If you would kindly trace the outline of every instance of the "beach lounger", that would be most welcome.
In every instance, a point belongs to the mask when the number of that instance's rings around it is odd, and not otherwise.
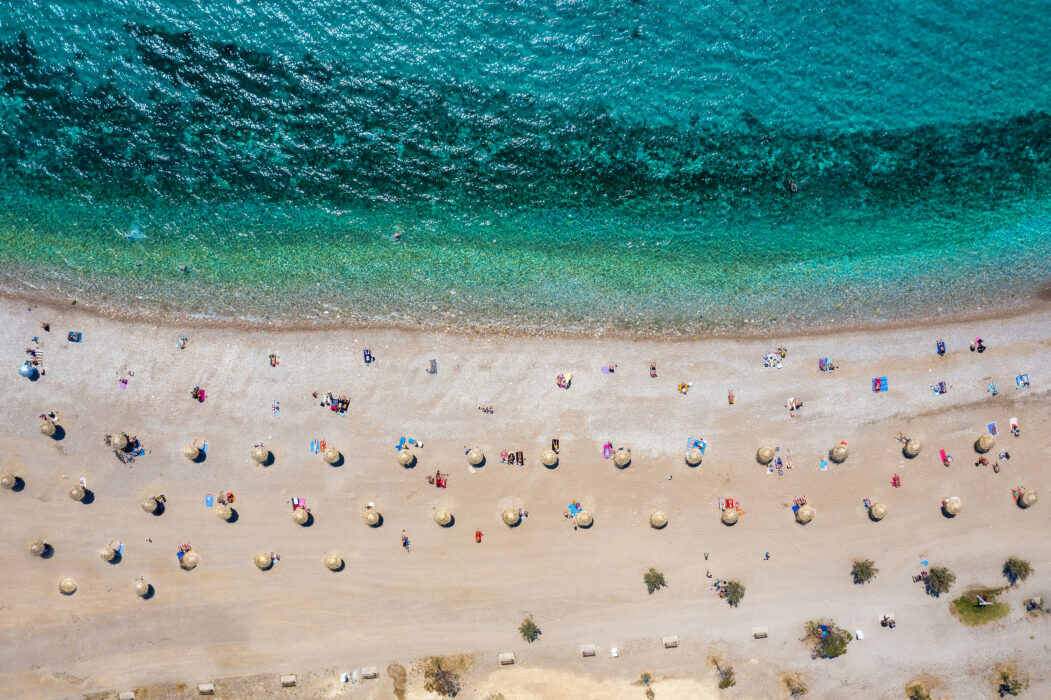
[[[944,341],[937,341],[937,354],[940,356],[944,356],[946,353],[946,349]]]
[[[881,377],[873,378],[872,383],[872,392],[877,393],[887,391],[888,387],[887,377]]]
[[[988,388],[992,396],[997,396],[998,394],[998,389],[996,384],[994,383],[989,383]]]
[[[374,359],[370,349],[365,349],[363,352],[363,360],[367,365],[372,363]]]
[[[427,372],[430,374],[436,374],[437,372],[436,360],[432,359],[429,362],[429,366]]]
[[[1016,376],[1016,387],[1019,388],[1028,387],[1030,384],[1027,373]]]
[[[995,437],[998,437],[997,424],[995,421],[987,424],[987,429],[989,434]]]
[[[67,334],[67,340],[70,342],[79,343],[82,339],[82,332],[69,331]]]

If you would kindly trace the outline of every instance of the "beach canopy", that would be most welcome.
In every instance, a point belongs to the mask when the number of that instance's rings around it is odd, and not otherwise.
[[[732,525],[736,523],[740,517],[737,509],[727,508],[722,511],[721,520],[725,525]]]
[[[765,445],[757,449],[756,458],[760,464],[767,464],[773,461],[775,454],[773,448]]]
[[[399,450],[398,457],[397,457],[399,464],[405,467],[410,467],[416,461],[415,455],[408,449]]]
[[[261,445],[254,448],[252,452],[252,459],[259,464],[264,464],[269,458],[269,451],[263,446]]]
[[[220,519],[224,521],[228,521],[233,517],[233,512],[231,508],[224,504],[219,504],[216,508],[216,516]]]
[[[117,550],[113,546],[112,542],[98,550],[99,557],[104,561],[113,561],[117,555]]]
[[[123,433],[118,432],[111,436],[111,446],[116,450],[125,450],[128,445],[128,437]]]
[[[41,556],[46,551],[47,545],[42,539],[36,539],[29,542],[28,547],[28,551],[34,556]]]
[[[580,510],[575,517],[576,524],[580,527],[586,528],[591,526],[593,519],[592,514],[586,510]]]
[[[988,452],[994,446],[995,442],[994,436],[988,433],[986,433],[979,436],[975,443],[975,448],[977,452],[982,453]]]
[[[336,552],[330,552],[325,555],[324,562],[327,569],[331,571],[338,571],[343,565],[343,560],[340,554]]]
[[[558,455],[554,451],[549,449],[544,452],[541,460],[544,465],[548,467],[553,467],[557,465],[558,461]]]
[[[260,569],[265,570],[271,566],[272,562],[272,558],[269,553],[259,552],[254,556],[253,563]]]
[[[70,577],[64,577],[59,583],[59,589],[62,594],[66,595],[70,595],[76,592],[77,588],[77,585],[74,579]]]
[[[141,505],[142,509],[146,512],[151,514],[156,512],[159,507],[159,503],[157,499],[153,497],[148,497],[143,500]]]
[[[509,509],[504,510],[501,517],[504,523],[510,526],[513,526],[518,524],[520,520],[519,510],[509,508]]]
[[[184,553],[180,563],[181,567],[187,570],[191,570],[199,564],[199,555],[194,551],[191,550]]]
[[[4,473],[0,475],[0,487],[7,489],[12,489],[15,485],[17,480],[15,475],[10,473]]]
[[[365,509],[362,515],[363,522],[371,527],[375,527],[380,522],[380,514],[374,509]]]
[[[452,521],[452,515],[448,510],[442,509],[435,512],[434,517],[436,523],[443,527],[448,526]]]
[[[85,497],[85,490],[79,485],[75,485],[70,488],[69,495],[72,500],[77,501],[82,501]]]
[[[703,456],[699,448],[691,448],[686,454],[686,463],[691,466],[695,466],[701,463]]]
[[[293,510],[293,518],[294,522],[300,525],[304,525],[310,520],[310,515],[305,508],[297,508]]]
[[[878,521],[883,519],[887,515],[888,509],[886,505],[882,503],[874,503],[869,510],[870,517],[874,520]]]
[[[46,436],[53,436],[56,431],[56,426],[54,422],[50,420],[46,420],[41,422],[39,428],[40,434]]]
[[[195,461],[200,456],[200,450],[196,446],[188,444],[183,446],[181,452],[184,458],[190,461]]]
[[[1035,504],[1038,499],[1036,491],[1028,490],[1019,496],[1018,503],[1022,508],[1027,508]]]
[[[476,466],[480,464],[484,461],[484,455],[481,449],[477,448],[472,448],[467,455],[468,462],[472,465]]]
[[[918,455],[922,447],[921,441],[916,439],[910,439],[905,443],[904,454],[909,457],[914,457]]]
[[[329,445],[325,450],[323,454],[324,461],[329,464],[335,464],[339,461],[340,455],[339,450],[333,446]]]
[[[615,466],[619,468],[625,468],[631,463],[631,455],[629,451],[622,449],[618,449],[615,453],[613,458]]]
[[[813,519],[815,512],[813,508],[807,504],[805,504],[798,508],[796,514],[796,518],[799,523],[804,524],[808,523]]]
[[[958,515],[962,510],[962,502],[957,498],[953,499],[947,500],[943,506],[944,511],[948,514],[952,516]]]
[[[847,458],[849,453],[846,445],[842,444],[837,444],[830,450],[830,458],[837,463],[843,463]]]
[[[135,581],[135,590],[136,594],[140,597],[145,597],[149,595],[150,589],[150,585],[144,578],[140,578]]]
[[[663,511],[658,510],[651,513],[650,518],[650,526],[656,529],[660,529],[666,526],[668,522],[668,519],[666,515]]]

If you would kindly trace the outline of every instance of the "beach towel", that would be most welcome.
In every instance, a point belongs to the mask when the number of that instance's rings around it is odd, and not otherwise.
[[[799,505],[801,504],[794,504],[792,507],[793,514],[797,513],[797,512],[801,506]]]
[[[995,437],[998,436],[997,425],[995,421],[987,424],[987,429],[989,434]]]
[[[819,467],[819,469],[823,471],[827,471],[827,461],[825,460],[821,460]]]
[[[828,365],[828,358],[819,358],[819,371],[827,371]]]
[[[1019,426],[1017,417],[1012,417],[1010,420],[1010,426],[1011,430],[1015,430],[1019,429]]]
[[[602,373],[607,374],[615,373],[614,372],[614,370],[607,365],[604,365],[601,369]]]
[[[769,465],[766,469],[767,474],[771,474],[771,476],[774,472],[774,468],[770,466]]]
[[[211,494],[207,494],[205,500],[206,507],[213,507],[214,503],[214,496]]]
[[[200,395],[199,402],[204,403],[206,399],[206,393],[204,389],[200,389]]]
[[[1021,374],[1016,377],[1016,385],[1018,388],[1029,387],[1029,381],[1028,374]]]
[[[202,454],[207,455],[208,446],[208,442],[203,442],[200,448],[202,453]]]
[[[428,373],[432,374],[436,374],[437,371],[436,360],[432,359],[429,362]]]
[[[583,509],[575,503],[569,503],[568,510],[571,516],[575,516]]]
[[[82,336],[81,332],[70,331],[67,335],[67,341],[77,343],[81,342]]]
[[[943,463],[946,461],[947,457],[946,451],[942,448],[939,452],[940,457]]]
[[[609,459],[612,455],[612,445],[607,443],[603,448],[603,455],[605,459]]]
[[[177,557],[180,562],[182,561],[184,554],[185,553],[181,550],[177,552]]]
[[[878,392],[887,391],[887,377],[881,377],[873,378],[872,383],[872,391],[878,393]]]
[[[937,352],[939,356],[943,356],[946,351],[945,345],[943,341],[937,341]]]
[[[310,446],[310,451],[312,454],[316,454],[319,452],[318,447],[318,442],[316,439],[311,441]]]
[[[997,387],[995,383],[989,383],[988,385],[988,389],[990,392],[992,396],[994,396],[998,395],[998,391]]]
[[[399,443],[395,446],[395,449],[400,451],[404,446],[406,442],[406,439],[403,435],[400,439]]]
[[[704,456],[707,444],[704,440],[692,437],[688,439],[687,446],[687,451],[695,448],[700,450],[701,454]]]

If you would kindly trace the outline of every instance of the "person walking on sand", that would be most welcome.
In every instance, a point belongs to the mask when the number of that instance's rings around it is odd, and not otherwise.
[[[764,560],[769,560],[770,558],[770,553],[767,551],[764,556]]]

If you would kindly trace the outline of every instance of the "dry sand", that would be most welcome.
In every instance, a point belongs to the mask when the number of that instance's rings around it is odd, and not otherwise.
[[[1051,594],[1047,527],[1051,504],[1046,460],[1051,446],[1051,311],[1041,310],[1011,319],[761,340],[517,339],[363,329],[275,332],[229,328],[158,327],[1,300],[1,468],[26,480],[22,492],[0,491],[0,679],[7,697],[61,697],[147,687],[151,697],[182,697],[200,683],[231,676],[225,697],[393,697],[388,665],[440,654],[473,654],[462,697],[644,698],[639,674],[652,673],[657,698],[715,697],[715,673],[705,662],[715,652],[735,666],[738,683],[725,697],[779,697],[778,674],[799,671],[816,697],[900,697],[909,678],[928,673],[954,698],[990,697],[993,665],[1012,660],[1030,680],[1032,697],[1048,696],[1049,618],[1026,618],[1020,602],[1033,594]],[[931,598],[911,579],[924,559],[957,572],[957,587],[1003,582],[999,567],[1009,554],[1030,559],[1037,573],[1004,596],[1012,613],[988,628],[964,628],[949,613],[949,597]],[[804,622],[820,616],[866,634],[840,660],[812,660],[800,638]],[[975,465],[973,441],[995,419],[1010,455],[999,474]],[[117,429],[139,437],[148,453],[125,466],[102,441]],[[33,335],[41,335],[46,375],[31,383],[15,372]],[[761,443],[790,451],[796,468],[770,476],[754,459]],[[714,596],[705,570],[748,586],[738,610]],[[237,522],[221,522],[203,499],[228,489],[236,493]],[[402,435],[424,441],[415,469],[398,466],[394,446]],[[874,558],[881,571],[871,585],[855,586],[849,576],[850,560]],[[574,498],[595,514],[594,527],[575,532],[562,513]],[[319,406],[311,391],[345,393],[352,409],[342,418]],[[719,523],[719,496],[739,498],[745,514],[732,529]],[[600,452],[603,441],[632,447],[632,464],[619,471]],[[682,459],[689,435],[709,441],[703,465],[691,469]],[[316,437],[340,448],[344,463],[330,467],[308,449]],[[381,680],[339,686],[338,672],[376,665]],[[818,514],[805,528],[792,521],[791,499],[805,494]],[[823,454],[842,439],[852,450],[846,464],[817,469]],[[38,435],[39,413],[61,413],[62,440]],[[906,461],[894,436],[901,430],[925,442],[920,457]],[[305,497],[316,521],[308,528],[292,522],[291,497]],[[189,464],[179,449],[195,437],[210,443],[206,461]],[[641,575],[651,565],[664,572],[670,587],[648,596]],[[192,573],[177,567],[176,548],[190,541],[202,562]],[[103,563],[95,551],[112,539],[127,545],[122,562]],[[783,341],[789,348],[782,370],[762,367],[762,355]],[[1041,500],[1027,511],[1014,505],[1011,488],[1037,489]],[[561,442],[560,465],[549,471],[538,460],[553,437]],[[861,501],[867,497],[890,506],[884,522],[869,522]],[[530,646],[516,628],[531,613],[544,634]],[[146,515],[138,503],[159,492],[168,500],[163,516]],[[530,516],[513,530],[499,521],[504,507],[525,508]],[[39,535],[55,547],[52,558],[31,557],[25,545]],[[369,500],[383,513],[383,526],[370,530],[359,518]],[[951,521],[939,512],[940,499],[962,497],[965,510]],[[256,551],[278,552],[282,560],[265,573],[251,563]],[[464,445],[483,447],[488,462],[472,471],[464,458]],[[83,475],[95,500],[72,502],[67,491]],[[269,467],[254,466],[249,453],[261,441],[275,456]],[[331,549],[343,553],[346,570],[330,573],[321,560]],[[156,587],[150,600],[137,599],[132,584],[142,574]],[[527,456],[523,467],[500,464],[499,451],[514,448]],[[436,508],[451,509],[456,524],[442,530],[431,519]],[[278,690],[280,673],[300,674],[299,690]],[[63,576],[74,576],[80,588],[68,598],[57,591]],[[832,356],[840,368],[828,375],[816,369],[818,356]],[[423,697],[418,672],[412,670],[404,695]],[[671,519],[661,532],[647,526],[654,508]],[[424,480],[437,469],[450,474],[447,490]],[[888,375],[890,391],[873,395],[870,378]],[[515,651],[516,667],[498,668],[496,653]],[[990,346],[984,355],[966,349],[976,333]],[[794,418],[783,406],[790,395],[805,403]],[[1025,370],[1034,385],[1016,390],[1013,376]],[[574,374],[569,391],[554,386],[561,371]],[[938,398],[927,387],[940,379],[953,387]],[[896,613],[897,630],[877,625],[886,611]],[[580,659],[580,644],[597,644],[597,657]],[[679,635],[678,649],[661,649],[663,635]],[[194,384],[206,388],[204,405],[188,396]],[[1020,439],[1006,431],[1012,415],[1022,422]],[[951,469],[940,465],[939,447],[956,457]],[[950,346],[945,359],[933,353],[939,336]],[[68,329],[83,331],[83,343],[66,343]],[[757,625],[769,627],[769,639],[750,639]],[[123,391],[116,380],[125,369],[135,373]],[[366,367],[360,358],[368,346],[378,360]],[[694,383],[687,397],[675,392],[682,381]],[[190,336],[186,350],[175,349],[179,333]],[[411,553],[400,548],[402,530],[411,538]],[[434,377],[424,371],[431,357],[439,363]]]

